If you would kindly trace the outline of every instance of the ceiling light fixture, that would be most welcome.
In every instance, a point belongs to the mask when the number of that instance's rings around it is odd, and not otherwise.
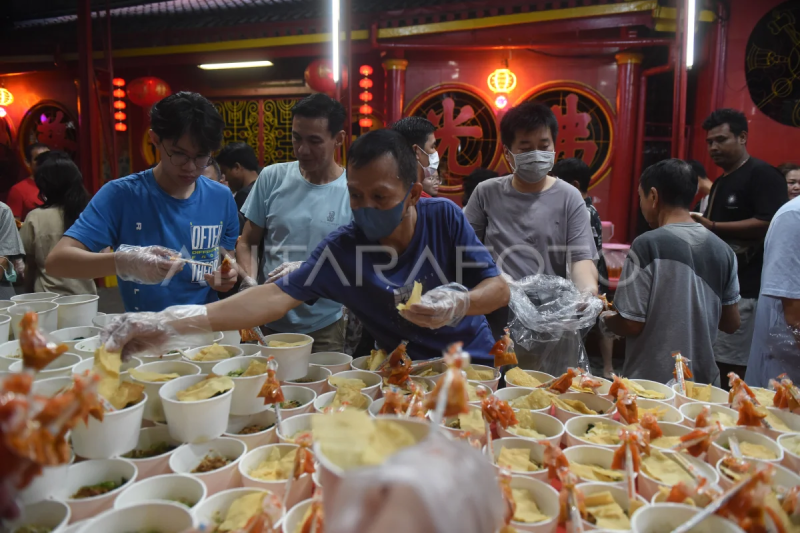
[[[339,32],[340,10],[340,0],[332,0],[331,4],[332,8],[332,30],[331,34],[332,44],[332,49],[333,81],[338,84],[341,72],[339,52],[340,30]]]
[[[220,63],[202,64],[198,65],[199,68],[205,70],[213,70],[232,69],[247,68],[266,67],[273,66],[273,62],[266,60],[261,61],[248,61],[242,62]]]

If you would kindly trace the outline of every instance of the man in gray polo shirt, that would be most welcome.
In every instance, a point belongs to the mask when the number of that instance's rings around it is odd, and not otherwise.
[[[464,212],[478,237],[492,254],[499,268],[515,280],[535,274],[553,275],[571,279],[579,289],[597,294],[597,270],[593,261],[597,256],[589,216],[580,192],[572,186],[550,175],[557,154],[555,150],[559,124],[550,108],[534,102],[526,102],[509,110],[502,118],[500,127],[505,157],[514,174],[484,181],[476,187]],[[578,346],[574,335],[566,335],[559,341],[534,346],[530,353],[518,346],[516,350],[521,367],[555,373],[564,372],[570,359],[561,355],[577,354]],[[508,322],[508,309],[504,308],[487,317],[496,338]]]
[[[665,383],[672,379],[674,364],[671,354],[677,350],[690,359],[695,382],[720,385],[721,377],[714,358],[713,345],[718,330],[730,333],[738,329],[740,322],[738,309],[739,293],[736,256],[726,243],[692,219],[689,210],[697,190],[697,177],[689,164],[677,159],[669,159],[648,167],[642,175],[638,192],[643,215],[653,230],[635,239],[625,263],[614,301],[615,311],[601,314],[600,327],[626,339],[626,353],[622,374],[628,378],[645,379]]]

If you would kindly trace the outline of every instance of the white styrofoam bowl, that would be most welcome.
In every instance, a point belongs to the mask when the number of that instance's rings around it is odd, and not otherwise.
[[[211,361],[201,361],[194,359],[202,350],[210,348],[212,346],[202,346],[190,349],[184,352],[182,360],[196,365],[200,368],[202,373],[212,373],[214,367],[222,361],[225,361],[231,358],[243,355],[243,353],[239,346],[217,345],[219,346],[227,351],[230,357],[223,359],[219,359]]]
[[[69,347],[69,352],[78,353],[73,351],[76,344],[84,340],[92,338],[99,337],[102,330],[94,326],[78,326],[76,327],[70,327],[57,330],[50,333],[49,338],[55,342],[65,344]]]
[[[661,428],[664,437],[681,437],[691,432],[693,429],[682,424],[667,422],[659,422],[659,427]]]
[[[97,314],[91,321],[93,325],[102,329],[106,327],[111,321],[117,317],[122,316],[122,314]]]
[[[653,409],[666,410],[666,412],[658,422],[665,422],[679,424],[683,422],[684,416],[679,410],[669,403],[661,400],[653,400],[642,398],[637,398],[636,402],[640,411],[640,419],[642,415],[640,409]]]
[[[73,464],[68,469],[67,476],[65,482],[57,488],[54,498],[63,501],[71,508],[71,521],[75,522],[93,517],[103,511],[112,507],[117,496],[125,489],[135,483],[138,473],[135,465],[129,461],[118,458],[111,459],[89,460]],[[71,497],[82,487],[122,479],[128,480],[119,487],[104,494],[88,498],[76,499]]]
[[[550,442],[555,446],[559,446],[565,434],[565,426],[560,420],[555,417],[543,412],[532,411],[531,415],[534,422],[536,431],[546,436],[546,440]],[[498,435],[502,438],[519,438],[529,440],[536,440],[515,433],[509,430],[515,426],[510,426],[508,429],[498,425],[497,428]]]
[[[611,401],[599,395],[582,392],[568,392],[557,396],[562,400],[577,400],[583,402],[588,408],[597,412],[600,417],[611,418],[616,411],[615,404]],[[578,416],[584,416],[580,413],[576,413],[563,409],[557,405],[554,405],[554,411],[555,415],[561,422],[565,423],[569,420]]]
[[[97,314],[99,299],[98,295],[85,294],[81,295],[61,296],[52,301],[59,305],[57,313],[58,316],[57,321],[58,329],[62,329],[75,327],[92,326],[92,320]]]
[[[355,370],[368,370],[367,366],[367,362],[370,356],[359,356],[361,357],[354,358],[350,365],[350,369]]]
[[[334,374],[344,371],[349,370],[353,360],[352,356],[343,353],[335,352],[319,352],[317,353],[312,353],[309,360],[311,365],[323,366],[329,370]]]
[[[754,459],[744,459],[746,462],[759,468],[770,465],[774,468],[774,475],[771,482],[772,485],[782,487],[788,490],[796,486],[800,486],[800,475],[780,465],[766,461]],[[727,477],[720,468],[724,458],[717,461],[714,466],[719,477],[719,485],[725,492],[735,484],[734,480]]]
[[[524,370],[523,368],[523,372],[538,380],[541,383],[545,383],[556,378],[548,373],[531,370]],[[506,387],[510,388],[523,386],[513,382],[513,379],[509,379],[507,374],[505,378]]]
[[[267,491],[251,488],[235,488],[224,490],[212,495],[211,494],[201,503],[192,509],[192,513],[197,523],[201,524],[211,525],[216,524],[219,517],[224,517],[228,511],[233,502],[242,497],[255,493],[262,493],[266,496],[271,494]]]
[[[241,344],[241,335],[239,330],[230,330],[226,331],[222,331],[223,336],[222,340],[219,344],[227,345],[236,346]]]
[[[28,486],[20,491],[18,495],[19,500],[24,504],[33,503],[48,499],[56,496],[58,492],[58,488],[66,482],[69,466],[74,463],[75,458],[75,454],[70,451],[70,460],[65,464],[50,466],[46,466],[42,468],[42,473],[34,478]]]
[[[25,526],[34,526],[50,528],[51,532],[59,533],[66,527],[70,520],[71,515],[71,511],[68,505],[60,501],[52,500],[44,500],[34,503],[25,504],[21,510],[20,517],[5,524],[7,531],[14,532]]]
[[[322,413],[333,401],[337,391],[332,391],[323,394],[315,399],[313,403],[314,411],[318,413]],[[363,409],[368,411],[373,401],[372,397],[362,392],[361,395],[366,401],[366,407],[367,408]]]
[[[298,503],[289,509],[284,518],[281,525],[281,533],[296,533],[308,509],[312,503],[312,499],[308,499]]]
[[[477,380],[482,384],[489,387],[493,391],[497,391],[500,378],[501,378],[501,372],[497,369],[493,367],[488,366],[479,364],[473,364],[469,366],[471,366],[476,370],[482,371],[486,370],[490,370],[494,372],[494,377],[489,380]]]
[[[335,378],[358,379],[365,383],[366,387],[361,391],[376,400],[380,395],[380,388],[382,384],[382,378],[378,373],[361,370],[349,370],[337,374]],[[335,386],[329,382],[330,390],[337,390]]]
[[[247,343],[248,344],[239,344],[238,346],[242,351],[244,356],[261,356],[261,349],[260,345]]]
[[[694,428],[696,418],[705,406],[709,406],[709,414],[712,414],[716,412],[727,414],[733,418],[734,422],[738,419],[738,413],[732,409],[724,405],[698,402],[683,403],[679,408],[679,412],[685,417],[682,423],[688,427]]]
[[[72,445],[76,454],[81,457],[91,459],[106,459],[127,453],[136,447],[139,437],[146,398],[146,393],[144,398],[137,404],[118,411],[105,412],[102,422],[91,416],[88,417],[88,424],[79,421],[72,430]]]
[[[230,415],[243,416],[257,413],[264,409],[264,399],[257,397],[267,378],[267,373],[245,377],[231,377],[235,385],[231,401]],[[262,356],[242,356],[220,361],[212,367],[211,373],[220,376],[224,376],[233,371],[246,370],[253,361],[261,362],[266,365],[268,359]]]
[[[711,398],[709,403],[713,404],[728,405],[728,392],[725,391],[717,387],[712,386],[711,391]],[[679,408],[683,405],[687,403],[699,402],[699,400],[694,399],[680,393],[679,390],[679,384],[677,383],[672,386],[672,388],[675,394],[675,406]]]
[[[651,477],[642,470],[639,472],[638,481],[638,491],[647,501],[651,501],[654,495],[659,492],[660,486],[670,489],[672,487]],[[709,487],[719,484],[719,477],[713,466],[700,459],[687,454],[682,454],[682,457],[688,462],[694,466],[701,476],[707,478]],[[661,450],[664,455],[674,454],[675,452]]]
[[[610,493],[614,500],[623,510],[627,514],[629,518],[633,518],[630,512],[630,500],[628,494],[627,489],[617,486],[609,486],[605,483],[581,483],[577,485],[578,490],[585,496],[606,492]],[[595,525],[584,519],[583,522],[583,530],[588,531],[599,529]],[[644,506],[650,505],[648,501],[641,496],[637,494],[636,499]],[[641,507],[634,512],[639,512]]]
[[[707,459],[709,464],[714,465],[725,455],[731,452],[721,445],[726,444],[731,436],[736,436],[740,444],[746,442],[763,446],[777,455],[776,459],[767,461],[778,464],[782,462],[784,458],[783,449],[772,439],[762,434],[743,427],[727,428],[717,436],[711,445],[707,453]]]
[[[202,481],[207,486],[207,495],[210,496],[224,490],[241,486],[241,478],[238,473],[238,466],[246,450],[244,443],[236,439],[223,437],[199,444],[185,444],[178,448],[171,456],[169,462],[170,470],[175,473],[191,475]],[[209,472],[196,473],[192,472],[212,450],[228,458],[230,462],[222,468]]]
[[[131,376],[131,381],[144,386],[147,397],[147,401],[144,408],[143,419],[148,421],[161,422],[166,421],[159,392],[162,386],[169,382],[152,382],[137,379]],[[170,360],[145,363],[139,366],[137,370],[143,372],[152,372],[164,374],[169,374],[174,373],[183,376],[189,376],[201,374],[200,368],[196,365],[182,361]]]
[[[94,337],[88,338],[75,343],[73,348],[73,352],[81,356],[82,359],[93,358],[97,349],[101,346],[100,336],[96,336]]]
[[[58,304],[51,301],[33,301],[25,303],[18,303],[6,309],[4,314],[11,316],[11,328],[15,339],[19,339],[20,327],[20,322],[25,313],[30,312],[35,312],[38,316],[38,326],[41,331],[47,333],[54,331],[58,329],[58,313],[57,315]]]
[[[194,527],[194,520],[192,514],[184,505],[174,502],[158,501],[160,502],[145,502],[118,509],[111,509],[98,516],[85,525],[78,533],[127,533],[131,531],[157,531],[161,533],[182,533]]]
[[[301,378],[307,374],[312,347],[314,339],[308,335],[293,333],[280,333],[266,336],[265,340],[268,344],[270,341],[293,342],[298,342],[305,341],[303,345],[291,347],[271,347],[267,345],[261,345],[261,353],[266,357],[273,356],[278,363],[277,379],[281,381],[286,381]]]
[[[282,382],[282,385],[296,386],[305,387],[313,390],[318,396],[330,391],[331,387],[328,382],[328,378],[332,375],[331,371],[326,367],[315,365],[310,365],[307,374],[301,378]]]
[[[288,479],[271,481],[259,479],[251,476],[250,473],[262,463],[275,447],[279,449],[282,456],[300,447],[294,444],[280,443],[266,445],[252,450],[245,455],[239,465],[239,472],[242,477],[242,483],[244,487],[259,488],[269,491],[281,498],[285,497]],[[313,483],[310,475],[305,474],[293,481],[287,504],[289,508],[295,503],[311,497]]]
[[[303,413],[288,419],[284,418],[280,426],[276,429],[276,434],[280,443],[294,443],[294,438],[298,433],[311,431],[311,421],[313,417],[324,416],[316,413]]]
[[[614,450],[607,447],[587,444],[567,447],[563,452],[569,462],[579,464],[590,466],[596,466],[610,470],[613,462]],[[604,486],[615,486],[625,488],[626,484],[625,478],[617,482],[604,482],[586,478],[579,477],[580,483],[585,483],[600,484]]]
[[[653,400],[656,401],[672,404],[674,404],[675,398],[675,392],[671,387],[654,381],[642,379],[631,379],[630,381],[636,383],[646,390],[650,390],[661,393],[665,395],[665,399]]]
[[[5,341],[9,339],[11,328],[11,316],[7,314],[0,314],[0,341]]]
[[[800,433],[786,433],[778,436],[777,442],[784,452],[784,460],[782,465],[794,471],[800,471],[800,455],[789,450],[786,445],[786,441],[793,438],[800,439]]]
[[[221,436],[226,431],[233,391],[235,386],[222,394],[202,401],[184,402],[177,400],[177,393],[206,379],[209,375],[203,374],[183,376],[166,383],[160,388],[159,393],[167,423],[173,438],[181,442],[189,443],[204,442]]]
[[[13,340],[4,342],[0,346],[0,371],[7,371],[11,365],[21,359],[21,352],[18,340]],[[3,336],[0,340],[5,339]]]
[[[292,408],[281,408],[281,416],[283,421],[299,415],[313,412],[313,406],[317,396],[313,390],[305,387],[288,385],[281,387],[284,397],[284,402],[297,401],[300,403],[300,407]]]
[[[36,381],[58,377],[64,377],[71,376],[74,367],[81,362],[80,356],[67,352],[58,357],[40,371],[35,374],[34,379]],[[11,364],[8,370],[11,372],[21,372],[23,369],[23,361],[20,359]]]
[[[620,423],[615,421],[601,416],[578,416],[567,421],[565,425],[566,437],[566,443],[567,447],[579,445],[591,445],[605,447],[616,451],[619,445],[608,445],[598,444],[588,441],[583,438],[590,424],[594,424],[601,422],[622,428],[625,427]]]
[[[635,513],[631,521],[633,533],[660,533],[673,530],[685,523],[702,510],[683,504],[660,503],[644,507]],[[690,531],[692,533],[744,533],[742,529],[735,523],[715,515],[712,515]]]
[[[17,295],[10,297],[10,301],[14,302],[14,304],[35,302],[42,301],[52,301],[57,298],[61,296],[60,294],[51,292],[36,292],[32,293],[26,293]]]
[[[163,442],[176,447],[172,450],[157,456],[139,459],[123,457],[137,466],[138,472],[138,479],[141,480],[151,477],[169,473],[169,460],[171,456],[181,444],[170,436],[168,426],[155,426],[140,429],[138,440],[134,449],[146,449]]]
[[[222,436],[238,439],[244,443],[249,451],[260,446],[277,442],[276,427],[276,418],[275,411],[265,406],[259,413],[243,416],[230,416],[228,422],[226,433]],[[257,424],[268,428],[260,432],[246,435],[239,434],[245,427]]]
[[[493,440],[492,445],[493,454],[491,458],[493,463],[499,471],[501,467],[497,466],[498,459],[503,448],[518,449],[526,449],[530,450],[530,457],[533,462],[541,466],[541,470],[525,472],[517,470],[514,470],[504,467],[514,475],[528,477],[539,480],[544,482],[548,482],[548,472],[547,468],[544,464],[544,446],[536,441],[515,437],[506,437]]]
[[[498,390],[493,393],[494,396],[509,403],[510,404],[512,400],[526,396],[533,392],[536,389],[521,387],[512,387]],[[549,414],[553,409],[552,405],[542,409],[532,410],[533,412],[537,412]]]
[[[512,520],[511,525],[518,531],[524,531],[534,533],[553,533],[557,530],[559,511],[559,497],[558,492],[547,483],[530,477],[526,477],[517,475],[512,475],[510,485],[512,489],[524,489],[530,492],[540,511],[551,519],[542,522],[532,523],[525,523]]]
[[[787,431],[783,431],[771,428],[769,429],[762,426],[753,429],[761,432],[773,439],[776,439],[783,434],[788,433],[796,433],[800,432],[800,415],[773,407],[767,407],[767,410],[773,415],[782,421],[791,430]]]
[[[122,491],[114,503],[114,508],[118,509],[147,502],[160,501],[177,502],[180,498],[194,503],[193,508],[206,499],[207,489],[205,484],[194,475],[167,473],[139,481]]]

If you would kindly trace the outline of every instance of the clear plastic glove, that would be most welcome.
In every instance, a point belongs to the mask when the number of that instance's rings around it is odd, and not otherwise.
[[[180,258],[180,252],[159,246],[148,246],[144,247],[127,245],[121,245],[114,253],[117,276],[122,280],[145,284],[158,284],[180,272],[186,263],[179,261],[172,258]]]
[[[617,315],[617,312],[609,310],[601,313],[598,318],[598,327],[602,335],[605,337],[613,339],[619,339],[620,337],[611,331],[608,327],[606,323],[607,319]]]
[[[282,278],[301,267],[304,262],[302,261],[298,261],[294,262],[287,262],[283,263],[278,267],[269,273],[266,283],[273,283],[278,280]]]
[[[258,286],[257,281],[253,278],[246,274],[243,271],[239,273],[242,275],[240,283],[239,292],[241,292],[256,286]]]
[[[228,271],[216,270],[203,276],[206,282],[213,290],[220,292],[228,292],[234,287],[238,277],[238,273],[235,266],[232,266]]]
[[[100,334],[101,341],[110,352],[122,351],[123,360],[137,354],[156,356],[161,355],[169,351],[192,345],[198,346],[213,343],[212,329],[207,316],[207,307],[199,305],[184,305],[170,307],[160,312],[127,313],[114,318]]]
[[[406,310],[400,312],[401,316],[418,326],[436,329],[446,326],[452,326],[457,324],[465,317],[470,305],[469,290],[461,284],[451,283],[433,289],[422,295],[420,302],[413,304]]]

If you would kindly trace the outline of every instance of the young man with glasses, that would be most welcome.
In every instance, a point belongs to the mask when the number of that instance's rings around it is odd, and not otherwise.
[[[150,140],[158,149],[160,161],[154,168],[108,182],[98,191],[80,217],[48,256],[46,267],[48,274],[60,277],[83,279],[116,275],[120,281],[120,290],[127,311],[159,311],[174,304],[201,304],[217,301],[217,291],[225,292],[232,288],[237,278],[235,267],[223,274],[219,269],[221,254],[234,250],[238,233],[238,218],[234,199],[225,186],[208,179],[198,179],[212,162],[211,153],[220,147],[224,122],[210,101],[197,93],[179,92],[156,103],[151,110]],[[110,245],[115,253],[98,253]],[[192,262],[188,264],[175,260],[175,255]]]

